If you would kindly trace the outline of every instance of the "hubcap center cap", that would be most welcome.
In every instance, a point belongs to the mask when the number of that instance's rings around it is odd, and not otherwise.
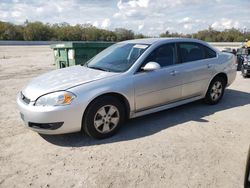
[[[104,117],[104,121],[106,122],[110,122],[109,117]]]

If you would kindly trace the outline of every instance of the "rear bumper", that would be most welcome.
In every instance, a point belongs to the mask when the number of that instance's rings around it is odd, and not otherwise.
[[[69,105],[52,107],[47,107],[35,106],[31,103],[27,105],[18,95],[17,99],[17,103],[20,113],[21,117],[28,128],[39,133],[44,134],[62,134],[66,133],[77,132],[81,130],[82,119],[83,113],[83,107],[79,105],[73,103]]]
[[[236,78],[237,72],[235,68],[235,70],[233,69],[228,72],[227,73],[228,81],[227,86],[231,85],[234,81]]]

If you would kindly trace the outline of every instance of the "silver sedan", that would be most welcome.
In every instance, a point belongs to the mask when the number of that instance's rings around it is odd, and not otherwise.
[[[167,39],[154,38],[150,39],[144,39],[125,41],[115,44],[101,52],[84,65],[71,67],[52,71],[35,78],[18,94],[17,101],[20,111],[21,117],[27,126],[34,131],[44,134],[58,134],[82,131],[95,138],[105,138],[110,136],[117,132],[126,119],[132,118],[160,111],[197,100],[202,99],[209,104],[216,104],[221,100],[225,88],[233,82],[236,76],[236,72],[235,57],[228,53],[223,53],[215,49],[205,42],[193,39],[175,38]]]

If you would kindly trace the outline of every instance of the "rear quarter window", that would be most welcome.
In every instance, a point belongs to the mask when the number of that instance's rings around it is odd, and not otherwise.
[[[180,58],[181,56],[181,61],[182,63],[194,61],[205,59],[214,58],[217,56],[216,52],[210,48],[202,44],[193,42],[185,42],[183,43],[178,43],[178,47]]]
[[[185,43],[180,43],[178,44],[179,54],[181,55],[181,59],[184,64],[184,62],[188,62],[195,61],[205,59],[206,57],[205,49],[200,44],[196,43],[195,43],[183,42]]]
[[[215,58],[217,55],[215,51],[206,46],[203,46],[203,47],[205,50],[206,58]]]

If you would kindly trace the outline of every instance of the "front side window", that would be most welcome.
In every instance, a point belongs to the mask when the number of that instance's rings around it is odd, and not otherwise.
[[[207,58],[206,57],[206,55],[204,49],[200,44],[192,43],[180,43],[179,45],[178,43],[179,49],[179,54],[180,52],[182,62],[186,62],[195,61],[203,59]]]
[[[167,44],[163,45],[154,50],[146,59],[144,63],[145,64],[149,62],[156,62],[162,67],[164,67],[172,65],[175,63],[175,45],[173,44]]]
[[[150,45],[145,44],[125,43],[118,43],[106,49],[97,55],[88,62],[85,65],[90,68],[97,69],[105,71],[114,72],[124,72],[128,70],[135,62],[144,52],[149,46]]]

